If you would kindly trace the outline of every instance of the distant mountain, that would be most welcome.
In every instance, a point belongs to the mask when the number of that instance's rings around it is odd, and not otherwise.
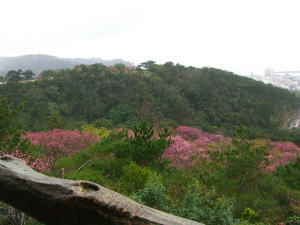
[[[126,65],[132,65],[131,63],[123,60],[122,59],[104,60],[100,58],[61,58],[54,56],[36,54],[38,55],[28,55],[12,57],[0,57],[0,76],[4,75],[10,70],[15,70],[20,69],[24,70],[31,69],[37,74],[44,70],[50,69],[55,70],[67,68],[72,68],[76,65],[81,64],[88,64],[101,63],[107,66],[113,65],[117,63],[122,63]]]

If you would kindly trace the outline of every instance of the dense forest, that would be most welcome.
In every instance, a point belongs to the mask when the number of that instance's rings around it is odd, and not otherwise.
[[[278,88],[224,71],[211,68],[205,68],[201,69],[179,65],[175,65],[171,62],[159,65],[149,61],[136,68],[127,67],[121,63],[111,67],[98,64],[77,66],[73,69],[67,69],[55,71],[51,70],[44,71],[38,76],[39,80],[23,82],[8,73],[6,85],[0,86],[0,96],[10,96],[15,104],[25,102],[22,120],[26,129],[35,130],[50,129],[50,120],[60,121],[62,126],[74,126],[78,123],[90,123],[100,120],[108,120],[115,126],[122,127],[142,119],[149,121],[154,124],[167,126],[190,125],[214,132],[230,133],[234,125],[244,125],[259,130],[265,130],[277,129],[283,124],[286,115],[300,107],[299,99],[293,94],[286,90]]]
[[[48,175],[70,179],[92,181],[118,192],[146,205],[209,225],[271,225],[276,224],[295,225],[300,223],[300,186],[299,182],[300,160],[297,156],[300,152],[298,130],[286,131],[281,128],[289,115],[300,109],[300,99],[294,93],[224,71],[212,68],[201,68],[187,67],[169,62],[162,65],[149,61],[134,68],[119,64],[112,66],[105,66],[101,64],[80,65],[70,69],[44,71],[33,79],[20,70],[8,72],[4,82],[0,87],[0,155],[9,154],[22,159],[32,168]],[[41,224],[7,205],[0,203],[0,223],[7,225],[16,225],[22,223],[28,225]]]

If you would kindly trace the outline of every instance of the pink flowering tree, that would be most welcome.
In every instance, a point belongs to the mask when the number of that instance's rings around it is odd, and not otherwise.
[[[0,99],[0,156],[9,155],[22,159],[32,168],[39,171],[43,171],[48,169],[50,164],[51,159],[44,159],[44,155],[40,152],[38,148],[32,146],[28,140],[22,138],[23,130],[21,130],[17,122],[18,114],[22,108],[22,104],[17,107],[14,106],[9,98],[4,99]]]
[[[176,128],[176,133],[182,137],[183,139],[188,140],[193,140],[198,138],[201,132],[201,131],[196,128],[194,128],[186,126],[180,126]]]
[[[72,130],[65,130],[55,129],[51,131],[43,131],[34,133],[30,132],[23,136],[23,138],[27,139],[34,145],[41,146],[44,150],[46,155],[50,156],[56,159],[61,156],[68,156],[83,149],[88,148],[92,144],[98,141],[100,138],[89,133],[85,133],[78,130],[70,131]]]
[[[192,153],[191,144],[180,136],[176,136],[171,138],[172,143],[165,151],[162,156],[163,159],[171,160],[174,166],[178,168],[183,168],[192,164],[192,160],[191,159]]]
[[[50,158],[47,159],[43,158],[35,158],[25,153],[23,153],[19,150],[17,149],[16,151],[9,154],[8,153],[4,151],[0,151],[0,156],[6,155],[10,155],[17,158],[21,159],[30,167],[38,171],[42,171],[49,170],[51,167],[52,163],[52,159]]]
[[[200,130],[199,129],[186,126],[180,126],[176,128],[174,137],[172,137],[172,143],[165,151],[162,157],[171,161],[174,166],[178,168],[185,168],[191,165],[195,162],[197,157],[201,157],[207,159],[209,159],[208,151],[212,149],[214,150],[218,149],[219,150],[225,149],[227,147],[231,144],[232,138],[226,137],[222,135],[215,134],[211,134]],[[296,161],[297,157],[300,153],[300,148],[292,142],[272,142],[268,140],[255,140],[250,143],[254,143],[254,147],[267,147],[269,154],[265,157],[269,161],[269,165],[264,170],[272,172],[279,166],[288,164],[288,163]]]
[[[270,164],[267,168],[268,171],[273,171],[279,166],[285,165],[291,162],[295,162],[300,152],[300,148],[298,146],[291,142],[271,142],[270,154],[268,156],[269,162],[270,160]]]
[[[195,128],[185,126],[181,126],[176,129],[176,136],[172,138],[172,143],[166,150],[162,156],[162,158],[166,159],[171,160],[173,165],[178,168],[185,168],[191,165],[195,162],[197,157],[200,157],[208,159],[209,157],[207,153],[208,150],[213,147],[215,148],[227,144],[231,141],[231,138],[225,137],[221,135],[208,133]]]

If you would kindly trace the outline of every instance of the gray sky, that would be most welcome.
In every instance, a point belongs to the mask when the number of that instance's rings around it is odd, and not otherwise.
[[[270,67],[276,70],[300,70],[300,31],[299,27],[300,19],[300,0],[108,0],[84,0],[80,1],[72,0],[0,0],[0,56],[12,56],[28,54],[48,54],[63,57],[100,57],[104,59],[122,58],[136,64],[148,60],[153,60],[159,63],[170,61],[177,63],[199,67],[208,66],[229,70],[240,74],[263,73],[264,69]]]

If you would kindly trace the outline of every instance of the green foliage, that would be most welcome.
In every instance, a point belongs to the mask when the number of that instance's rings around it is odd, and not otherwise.
[[[134,137],[130,137],[126,138],[124,148],[122,149],[116,149],[115,153],[117,158],[127,158],[135,162],[140,165],[147,165],[158,159],[158,158],[170,144],[172,142],[168,139],[169,133],[167,129],[162,132],[158,134],[158,137],[154,137],[154,132],[153,127],[150,123],[142,120],[140,124],[135,124],[132,128],[133,134],[134,132]]]
[[[44,121],[46,131],[47,130],[52,130],[56,128],[57,129],[64,129],[68,126],[68,122],[67,119],[57,114],[52,114],[54,115],[48,115],[50,116],[46,117]]]
[[[209,152],[210,156],[210,161],[202,158],[195,165],[186,171],[187,176],[198,179],[208,187],[208,189],[215,188],[219,196],[225,195],[227,197],[234,198],[234,210],[233,211],[234,215],[251,221],[268,221],[272,224],[278,223],[288,216],[300,212],[296,206],[299,201],[299,192],[291,189],[280,179],[270,174],[265,173],[264,169],[268,164],[265,157],[268,151],[265,147],[256,146],[251,142],[246,139],[250,131],[244,128],[239,128],[235,130],[233,139],[231,145],[225,148],[214,148]],[[252,218],[246,217],[244,209],[250,208],[256,212],[257,216]]]
[[[118,63],[114,64],[114,66],[115,67],[120,71],[124,71],[126,66],[124,65],[126,64],[121,63]]]
[[[56,113],[70,121],[84,121],[91,124],[100,118],[110,119],[116,125],[126,126],[133,121],[144,119],[152,122],[179,125],[194,125],[209,130],[217,131],[221,130],[229,135],[234,125],[243,125],[272,134],[283,122],[284,115],[288,112],[297,110],[299,106],[299,99],[296,95],[285,90],[268,85],[224,71],[211,68],[198,69],[168,62],[161,66],[151,60],[127,71],[123,64],[112,67],[107,67],[101,64],[96,64],[89,66],[81,65],[74,68],[56,71],[47,70],[41,73],[43,78],[32,82],[18,82],[22,73],[13,70],[7,78],[12,81],[7,85],[0,85],[0,96],[11,94],[14,102],[26,100],[27,104],[23,110],[25,122],[29,129],[40,129],[46,117]],[[284,136],[277,134],[278,139]]]
[[[201,193],[201,190],[197,190],[197,184],[193,183],[190,188],[186,195],[185,195],[180,207],[177,210],[177,215],[197,221],[209,225],[216,225],[214,224],[223,225],[230,225],[234,224],[235,219],[233,217],[233,205],[230,200],[223,197],[218,197],[214,189],[206,193]]]
[[[116,125],[127,124],[128,126],[133,119],[131,116],[132,110],[130,106],[126,104],[120,104],[112,108],[108,114],[108,118],[113,121]]]
[[[162,183],[161,179],[162,178],[156,175],[154,175],[150,177],[146,183],[144,188],[140,190],[135,194],[131,196],[132,199],[137,201],[148,206],[165,211],[166,211],[170,210],[167,204],[167,199],[166,190]]]
[[[191,181],[191,177],[187,175],[182,171],[173,169],[168,169],[168,167],[162,169],[158,169],[155,171],[159,171],[162,177],[163,183],[166,188],[166,192],[169,198],[172,203],[172,206],[175,208],[179,206],[184,196],[188,189],[188,187]]]
[[[257,212],[250,208],[246,208],[243,212],[242,215],[243,219],[247,220],[248,221],[252,221],[258,217],[259,216]]]
[[[11,70],[7,72],[6,77],[8,79],[8,83],[16,83],[22,80],[21,74],[22,76],[22,70],[18,69],[20,70],[14,71],[16,70]]]
[[[285,225],[300,225],[300,217],[298,216],[292,216],[294,217],[289,217],[285,223]]]
[[[271,224],[275,224],[291,215],[298,215],[297,205],[300,200],[300,193],[286,186],[280,178],[264,173],[266,149],[255,146],[246,139],[250,131],[243,127],[236,129],[233,140],[231,145],[224,149],[212,150],[210,160],[202,159],[192,167],[183,171],[179,171],[157,160],[157,153],[150,150],[158,148],[149,143],[160,139],[165,144],[167,140],[168,132],[155,136],[152,125],[144,121],[132,127],[132,133],[128,136],[128,130],[118,132],[112,131],[109,135],[90,147],[69,157],[60,158],[55,166],[57,176],[61,176],[61,168],[65,168],[65,177],[69,179],[83,180],[89,180],[129,196],[143,204],[208,224],[223,224],[248,225],[252,222],[267,221]],[[137,151],[143,151],[142,155],[136,158]],[[165,145],[158,144],[160,149]]]
[[[86,169],[91,168],[95,170],[99,171],[105,175],[109,175],[113,177],[120,177],[123,172],[122,170],[123,166],[128,164],[127,160],[120,159],[116,159],[112,153],[114,151],[122,149],[126,144],[123,140],[126,134],[123,132],[116,132],[112,131],[109,136],[105,137],[98,142],[97,142],[88,149],[78,152],[69,157],[61,157],[55,164],[55,169],[57,174],[59,175],[62,167],[66,173],[72,173],[76,174],[80,171],[84,171]]]
[[[22,74],[25,80],[28,80],[26,81],[33,79],[35,75],[33,71],[31,70],[25,70],[27,71],[23,71]]]
[[[108,120],[108,119],[103,118],[101,119],[97,119],[93,124],[94,126],[98,128],[103,127],[108,128],[106,129],[110,129],[113,128],[113,124],[112,120]]]
[[[268,165],[268,161],[266,159],[267,153],[267,149],[264,147],[255,147],[251,142],[247,140],[249,132],[246,128],[242,127],[237,127],[234,133],[234,136],[232,140],[232,145],[224,149],[213,149],[209,152],[212,163],[215,168],[215,172],[206,175],[205,181],[212,185],[217,182],[219,187],[225,191],[234,192],[244,192],[252,188],[256,188],[253,186],[258,182],[256,182],[260,177],[264,168]]]
[[[138,68],[144,70],[148,70],[152,71],[155,67],[156,63],[154,61],[150,60],[146,62],[142,62],[142,63],[138,65]]]
[[[252,220],[269,221],[272,225],[290,216],[299,214],[297,207],[299,199],[298,162],[278,169],[275,176],[264,174],[263,170],[267,164],[265,157],[268,149],[255,146],[245,139],[259,137],[277,140],[290,140],[299,142],[299,131],[278,131],[287,112],[295,111],[299,106],[299,98],[290,92],[224,71],[211,68],[198,69],[168,62],[162,65],[149,61],[141,64],[137,69],[128,70],[122,65],[107,67],[101,64],[96,64],[89,66],[81,65],[74,68],[57,71],[46,71],[42,73],[43,78],[34,82],[20,82],[23,78],[22,71],[12,71],[5,79],[9,83],[0,86],[0,96],[11,94],[11,100],[0,100],[0,149],[12,149],[21,148],[33,154],[41,154],[41,149],[28,148],[29,144],[22,141],[19,120],[27,129],[34,130],[68,127],[85,129],[91,132],[98,131],[103,139],[91,147],[68,157],[59,159],[55,166],[57,176],[61,176],[61,168],[65,168],[65,177],[75,179],[88,179],[125,194],[135,193],[136,199],[156,208],[183,213],[190,217],[204,215],[207,211],[206,219],[208,223],[225,224],[232,219],[232,224],[247,224],[247,222],[234,220],[232,214]],[[158,160],[169,143],[167,130],[155,136],[153,126],[145,122],[132,127],[133,136],[128,137],[127,132],[115,132],[102,136],[106,131],[100,127],[110,129],[114,126],[128,127],[130,123],[146,119],[159,128],[158,124],[179,125],[192,125],[215,132],[222,132],[230,136],[235,125],[249,126],[252,130],[248,131],[243,128],[236,132],[232,143],[227,149],[211,150],[209,160],[201,159],[194,167],[183,171],[175,171]],[[188,183],[194,179],[201,183],[202,189],[197,191],[187,190]],[[18,105],[25,100],[26,104],[17,120],[18,109],[12,106]],[[256,218],[249,209],[245,214],[247,207],[259,214]],[[162,178],[153,181],[153,173]],[[216,190],[215,195],[209,192],[214,186]],[[82,124],[94,125],[83,128]]]
[[[26,150],[30,144],[27,140],[22,139],[21,137],[23,133],[17,119],[19,113],[23,106],[21,105],[14,107],[10,99],[8,98],[2,98],[4,99],[0,99],[0,151],[12,152],[16,150],[17,149],[22,150]]]
[[[146,168],[138,166],[138,165],[133,162],[132,161],[129,165],[125,165],[123,168],[123,176],[122,178],[124,183],[126,184],[127,192],[130,193],[138,191],[139,189],[143,189],[148,179],[153,173],[152,171]]]
[[[102,174],[97,170],[95,170],[91,168],[87,168],[85,169],[80,171],[76,173],[72,173],[66,174],[65,178],[67,179],[78,180],[87,180],[93,182],[98,183],[100,182],[102,178]]]
[[[96,127],[93,125],[89,124],[85,124],[83,125],[82,125],[80,130],[83,132],[89,133],[93,135],[101,138],[105,138],[105,137],[109,136],[109,130],[105,127]]]
[[[295,162],[290,163],[284,166],[281,166],[276,169],[275,175],[280,178],[290,187],[297,190],[300,190],[300,158],[297,158],[297,161]]]

